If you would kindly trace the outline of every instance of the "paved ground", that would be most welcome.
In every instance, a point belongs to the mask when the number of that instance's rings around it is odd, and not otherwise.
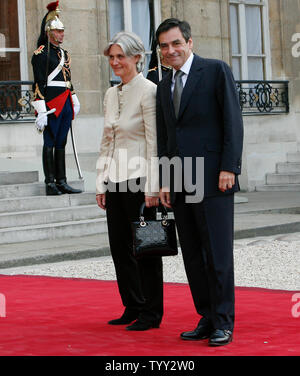
[[[247,201],[235,205],[235,240],[281,234],[300,232],[300,192],[286,192],[282,193],[278,192],[269,193],[265,192],[253,192],[251,193],[240,193],[236,196],[238,201]],[[105,256],[109,255],[109,250],[107,234],[99,234],[76,238],[71,238],[51,240],[46,240],[13,244],[0,245],[0,269],[3,268],[36,264],[40,263],[78,259],[93,257]]]
[[[298,201],[300,194],[293,192],[283,195],[279,193],[261,193],[239,193],[240,198],[248,198],[248,203],[235,204],[235,232],[236,236],[234,244],[235,268],[235,280],[237,286],[247,286],[300,291],[300,231],[295,231],[300,222],[300,205]],[[0,246],[0,274],[24,274],[57,276],[74,278],[115,279],[113,264],[110,256],[106,234],[79,238],[59,239],[51,241],[32,242]],[[181,253],[177,257],[164,257],[164,280],[171,282],[186,282]],[[242,234],[251,234],[246,237]]]
[[[300,233],[294,233],[264,237],[260,237],[244,239],[235,242],[235,248],[234,252],[235,260],[235,282],[237,286],[260,287],[264,288],[296,291],[300,290]],[[66,261],[37,265],[5,269],[0,270],[0,274],[13,275],[25,274],[32,275],[57,276],[71,278],[82,278],[106,280],[115,280],[115,274],[111,256],[103,256],[87,259]],[[181,253],[181,251],[177,257],[164,257],[164,280],[167,282],[178,282],[187,283]]]
[[[240,286],[253,286],[278,289],[300,290],[300,192],[250,192],[252,193],[238,193],[235,208],[235,272],[236,284]],[[107,234],[100,235],[84,236],[86,237],[61,239],[4,245],[0,245],[0,274],[37,274],[70,277],[108,279],[114,279],[115,275],[109,251]],[[186,282],[181,255],[174,257],[168,257],[164,259],[164,272],[166,281]],[[95,167],[96,155],[81,157],[87,191],[92,191],[95,179]],[[40,165],[40,161],[20,164],[13,160],[6,161],[0,160],[0,170],[18,170],[34,170]],[[69,156],[70,174],[75,177],[74,162]]]

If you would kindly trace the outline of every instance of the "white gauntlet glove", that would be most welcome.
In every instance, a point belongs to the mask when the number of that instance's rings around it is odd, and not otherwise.
[[[48,123],[47,110],[46,105],[44,100],[40,100],[32,102],[32,105],[38,114],[38,115],[35,122],[36,127],[39,132],[43,132]]]
[[[76,94],[73,94],[72,97],[74,111],[74,115],[77,116],[80,111],[80,103]]]
[[[45,112],[44,114],[38,114],[38,116],[35,122],[37,130],[40,132],[43,132],[48,123],[48,117]]]

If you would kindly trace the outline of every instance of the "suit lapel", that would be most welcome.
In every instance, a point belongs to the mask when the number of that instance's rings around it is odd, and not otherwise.
[[[183,113],[198,82],[201,80],[203,73],[203,69],[205,65],[204,61],[205,60],[194,54],[194,59],[189,73],[188,78],[182,93],[181,102],[178,116],[178,120]]]

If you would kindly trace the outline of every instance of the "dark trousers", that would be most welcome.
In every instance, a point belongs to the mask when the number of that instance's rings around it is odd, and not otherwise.
[[[200,203],[185,204],[185,194],[179,193],[173,206],[186,272],[195,307],[198,313],[202,316],[202,322],[208,323],[215,329],[226,329],[233,330],[234,322],[234,281],[233,258],[233,218],[234,194],[206,198]]]
[[[49,147],[55,147],[58,149],[64,149],[66,144],[67,140],[68,133],[70,128],[73,116],[73,112],[71,102],[69,97],[64,106],[62,111],[58,117],[53,114],[48,117],[48,124],[45,128],[43,133],[44,141],[44,146]]]
[[[160,323],[163,315],[163,278],[162,261],[161,257],[146,258],[138,260],[133,256],[132,241],[131,222],[139,220],[139,214],[141,205],[145,200],[144,192],[133,193],[129,191],[125,192],[120,192],[118,183],[114,185],[117,192],[108,191],[106,194],[106,201],[108,230],[111,253],[115,268],[119,291],[123,304],[127,311],[138,312],[140,320],[149,322]],[[150,216],[155,215],[155,211],[151,210]]]

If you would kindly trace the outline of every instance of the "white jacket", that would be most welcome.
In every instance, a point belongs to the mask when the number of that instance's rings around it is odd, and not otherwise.
[[[120,182],[141,177],[146,177],[145,195],[152,196],[157,196],[159,191],[157,150],[156,127],[156,85],[143,77],[142,73],[138,73],[129,83],[109,88],[105,94],[104,103],[104,126],[100,150],[100,154],[97,163],[96,194],[105,193],[107,187],[105,183],[109,180],[113,182]]]

